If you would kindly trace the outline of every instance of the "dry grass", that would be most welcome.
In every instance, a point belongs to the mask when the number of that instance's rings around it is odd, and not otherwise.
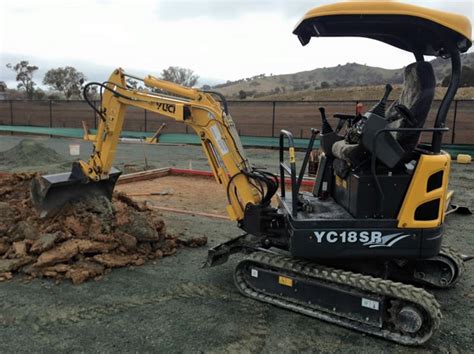
[[[262,96],[257,99],[261,100],[342,100],[377,100],[382,97],[385,87],[384,85],[378,85],[376,86],[352,87],[323,89],[315,90],[309,90]],[[464,88],[459,88],[456,97],[458,99],[474,99],[474,87],[462,87]],[[447,89],[443,87],[436,87],[435,99],[442,99]],[[396,97],[401,93],[402,85],[394,85],[394,89],[391,94],[391,98]]]

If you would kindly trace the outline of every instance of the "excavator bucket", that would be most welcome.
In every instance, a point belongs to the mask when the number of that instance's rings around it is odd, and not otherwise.
[[[121,173],[118,169],[112,168],[109,174],[109,178],[98,182],[91,181],[86,178],[73,166],[72,172],[46,175],[37,177],[32,180],[30,191],[31,199],[34,205],[38,210],[42,218],[53,216],[66,204],[77,201],[82,198],[92,196],[104,196],[111,199],[115,185]]]

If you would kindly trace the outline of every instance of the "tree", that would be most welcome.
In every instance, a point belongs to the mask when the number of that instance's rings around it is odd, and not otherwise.
[[[211,90],[211,86],[207,84],[206,84],[202,86],[202,90]]]
[[[330,87],[330,84],[326,81],[322,81],[320,85],[322,89],[326,89]]]
[[[16,81],[20,82],[18,83],[17,87],[20,91],[20,89],[25,90],[27,98],[32,99],[34,95],[34,91],[35,91],[34,87],[36,84],[33,80],[33,75],[36,70],[38,70],[38,66],[30,65],[28,61],[23,60],[18,63],[14,65],[10,64],[10,63],[6,65],[6,67],[16,72]]]
[[[172,82],[189,87],[193,86],[198,82],[199,76],[194,74],[193,70],[176,66],[170,66],[169,68],[162,71],[161,78],[164,80]]]
[[[0,81],[0,92],[6,92],[7,88],[7,86],[5,82],[4,81]]]
[[[246,99],[247,95],[247,94],[244,90],[240,90],[238,94],[239,94],[239,98],[242,99]]]
[[[46,93],[40,88],[36,89],[35,89],[33,97],[33,99],[38,100],[42,100],[46,97]]]
[[[56,90],[63,93],[68,101],[72,96],[76,96],[80,97],[82,84],[86,79],[85,75],[81,72],[77,71],[74,67],[68,66],[62,68],[50,69],[45,75],[43,80],[43,84],[50,86],[51,89]]]

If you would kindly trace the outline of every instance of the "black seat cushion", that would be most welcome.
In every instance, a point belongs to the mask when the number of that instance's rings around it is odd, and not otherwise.
[[[410,128],[408,127],[422,128],[424,125],[428,116],[435,93],[436,81],[433,69],[429,62],[417,62],[409,65],[405,68],[404,75],[404,86],[399,98],[389,107],[386,114],[387,120],[391,121],[388,126],[391,128]],[[393,135],[405,151],[409,153],[416,147],[421,133],[419,132],[394,132]],[[408,108],[411,114],[414,119],[413,123],[403,117],[395,108],[399,104],[403,105]]]
[[[394,128],[403,128],[414,127],[421,128],[425,124],[434,96],[436,82],[433,68],[429,62],[416,62],[407,66],[404,71],[404,85],[399,98],[393,102],[386,113],[387,127]],[[345,139],[334,143],[332,147],[332,152],[335,157],[344,160],[352,166],[356,166],[360,164],[362,159],[367,158],[367,152],[360,144],[350,144]],[[417,144],[421,132],[394,132],[392,134],[406,152],[410,154]],[[398,105],[402,105],[408,109],[415,122],[411,122],[400,114],[395,108]]]

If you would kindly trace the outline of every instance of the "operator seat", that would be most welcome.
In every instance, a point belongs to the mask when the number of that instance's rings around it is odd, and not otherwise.
[[[407,66],[404,71],[404,83],[402,91],[398,99],[391,104],[384,117],[387,122],[385,128],[422,128],[427,118],[434,97],[436,81],[433,69],[429,62],[422,61],[418,61]],[[332,153],[336,159],[334,165],[340,167],[335,169],[336,171],[341,170],[340,165],[348,165],[346,170],[350,167],[355,168],[368,158],[370,154],[362,144],[362,137],[358,143],[354,144],[349,143],[346,139],[335,142],[332,147]],[[408,131],[391,133],[404,151],[404,155],[400,161],[405,161],[411,154],[418,142],[421,132],[409,132]]]

